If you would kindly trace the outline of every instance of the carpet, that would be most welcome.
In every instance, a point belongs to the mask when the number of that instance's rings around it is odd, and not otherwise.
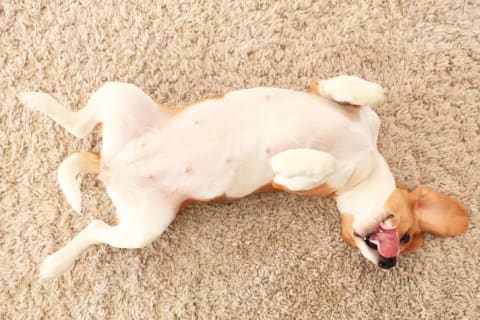
[[[388,1],[370,0],[348,1],[216,1],[212,0],[146,1],[7,1],[0,2],[0,151],[0,319],[417,319],[476,319],[480,313],[480,216],[479,212],[480,150],[480,8],[476,1]],[[380,147],[397,178],[411,188],[420,182],[459,198],[468,207],[471,223],[465,234],[451,239],[427,236],[423,249],[401,258],[396,268],[383,272],[345,244],[340,237],[339,217],[332,200],[281,194],[258,194],[230,204],[198,205],[187,208],[159,239],[143,250],[126,250],[100,246],[89,248],[68,273],[50,281],[38,281],[38,271],[41,260],[67,242],[96,216],[111,222],[113,209],[102,184],[90,176],[83,181],[84,214],[76,215],[67,204],[56,183],[56,166],[72,152],[98,149],[102,140],[95,134],[79,141],[44,116],[27,112],[18,100],[19,92],[37,90],[48,92],[75,110],[84,105],[90,94],[108,79],[135,83],[160,102],[183,105],[204,97],[240,88],[268,86],[305,90],[311,81],[341,74],[355,74],[385,86],[387,101],[376,109],[382,120]]]

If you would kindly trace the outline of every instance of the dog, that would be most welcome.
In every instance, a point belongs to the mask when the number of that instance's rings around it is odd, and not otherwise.
[[[421,185],[410,191],[396,181],[387,163],[376,147],[381,121],[373,109],[384,101],[384,91],[380,85],[354,76],[339,76],[326,80],[314,81],[308,91],[261,87],[234,91],[207,99],[183,108],[175,108],[158,104],[139,88],[131,84],[109,82],[93,93],[85,107],[77,112],[70,111],[49,95],[38,92],[23,93],[21,100],[30,110],[44,113],[78,138],[84,138],[96,127],[101,125],[103,143],[100,152],[83,152],[72,154],[61,163],[58,169],[58,182],[74,211],[81,212],[80,174],[98,174],[116,209],[119,223],[113,226],[95,219],[65,246],[45,259],[40,268],[41,278],[52,278],[68,270],[80,254],[91,245],[103,243],[120,248],[140,248],[149,244],[163,233],[181,209],[192,203],[237,199],[256,192],[284,191],[301,195],[334,196],[340,214],[343,239],[361,252],[365,258],[386,270],[396,265],[398,255],[417,249],[422,245],[425,232],[441,236],[455,236],[465,231],[468,225],[468,212],[458,200]]]

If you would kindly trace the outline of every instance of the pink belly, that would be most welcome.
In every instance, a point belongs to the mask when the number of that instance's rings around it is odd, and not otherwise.
[[[289,90],[269,88],[257,88],[233,92],[218,100],[209,100],[195,105],[173,117],[163,128],[155,129],[130,142],[122,153],[108,161],[110,182],[127,183],[143,187],[148,186],[159,189],[164,193],[174,193],[186,198],[209,199],[225,195],[234,198],[241,197],[253,192],[271,181],[273,176],[269,161],[274,154],[292,148],[311,148],[332,153],[335,157],[347,157],[351,154],[369,147],[371,131],[358,119],[357,111],[350,113],[346,112],[344,107],[322,98],[305,93]]]

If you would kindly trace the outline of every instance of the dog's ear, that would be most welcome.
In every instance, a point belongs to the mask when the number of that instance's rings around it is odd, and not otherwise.
[[[353,216],[348,214],[341,214],[341,227],[342,235],[343,239],[353,247],[357,247],[353,237]]]
[[[441,236],[455,236],[465,231],[468,226],[468,215],[464,206],[457,200],[419,184],[411,193],[414,197],[415,201],[414,210],[419,223],[420,228],[422,231]]]

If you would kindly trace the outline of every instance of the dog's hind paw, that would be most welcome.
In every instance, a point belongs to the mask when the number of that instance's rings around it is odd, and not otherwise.
[[[347,103],[353,105],[374,107],[380,104],[384,101],[384,90],[380,85],[360,78],[355,76],[339,76],[326,80],[316,82],[317,87],[316,90],[319,94],[340,103]]]
[[[32,111],[41,111],[45,112],[53,105],[59,105],[58,101],[49,95],[45,93],[37,92],[25,92],[20,95],[20,100],[26,107]]]
[[[41,265],[40,270],[40,279],[48,279],[53,278],[60,274],[64,273],[66,271],[73,265],[73,261],[66,256],[60,251],[57,252],[49,256],[45,259]]]
[[[80,186],[81,188],[81,179],[79,175],[81,163],[82,159],[80,153],[75,153],[64,160],[60,165],[58,169],[57,176],[58,182],[62,191],[63,191],[68,202],[77,213],[81,213],[81,200],[82,202]]]

